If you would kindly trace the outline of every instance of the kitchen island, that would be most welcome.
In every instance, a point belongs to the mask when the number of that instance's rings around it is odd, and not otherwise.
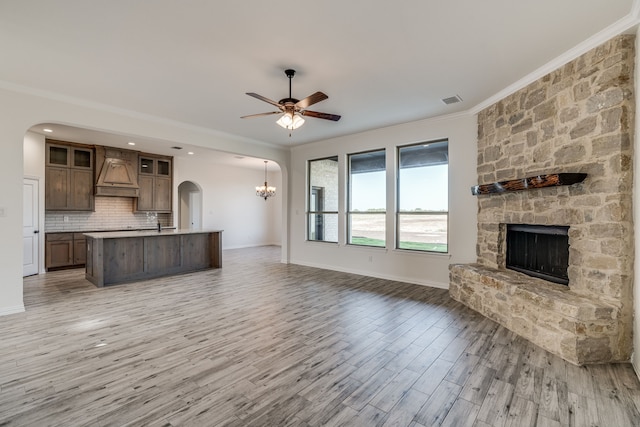
[[[136,281],[211,268],[218,268],[222,267],[221,230],[168,229],[159,231],[155,230],[108,232],[85,233],[87,247],[86,278],[98,287],[114,284]]]

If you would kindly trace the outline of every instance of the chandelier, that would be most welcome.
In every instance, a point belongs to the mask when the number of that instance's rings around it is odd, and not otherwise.
[[[265,178],[264,185],[262,186],[256,186],[256,195],[259,197],[264,198],[265,202],[269,197],[275,196],[276,192],[276,188],[271,186],[268,186],[267,181],[267,161],[264,161],[265,165]]]

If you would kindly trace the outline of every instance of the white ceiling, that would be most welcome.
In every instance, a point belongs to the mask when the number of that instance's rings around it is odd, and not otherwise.
[[[49,139],[93,145],[99,145],[115,147],[149,153],[166,155],[177,157],[188,158],[192,156],[199,159],[206,158],[207,164],[222,164],[235,167],[264,170],[264,159],[213,150],[172,141],[135,137],[122,134],[107,133],[84,128],[73,127],[59,124],[44,123],[31,127],[31,131],[43,135]],[[267,168],[269,172],[281,170],[276,162],[267,162]],[[52,132],[44,131],[47,129]]]
[[[593,36],[627,18],[636,7],[634,0],[449,0],[404,0],[398,2],[367,0],[305,2],[250,0],[231,2],[203,0],[113,0],[98,2],[82,0],[1,0],[0,5],[0,82],[44,91],[223,132],[245,139],[286,146],[309,142],[471,109]],[[318,90],[330,97],[309,109],[342,115],[339,123],[311,118],[292,135],[275,124],[277,116],[243,119],[239,116],[275,110],[272,106],[244,94],[252,91],[277,101],[288,96],[288,81],[283,71],[286,67],[298,70],[293,82],[293,97],[301,99]],[[458,94],[463,102],[446,106],[440,99]]]

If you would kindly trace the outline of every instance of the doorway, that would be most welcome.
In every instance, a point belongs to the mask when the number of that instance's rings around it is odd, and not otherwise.
[[[201,188],[198,184],[191,181],[184,181],[178,186],[179,208],[178,212],[179,220],[178,219],[179,228],[184,229],[198,229],[202,227],[202,192]]]
[[[32,178],[23,178],[23,277],[38,274],[39,270],[40,236],[39,225],[39,180]]]

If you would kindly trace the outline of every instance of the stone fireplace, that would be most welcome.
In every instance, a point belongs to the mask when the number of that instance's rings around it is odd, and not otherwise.
[[[549,351],[575,364],[600,363],[628,360],[632,351],[633,281],[632,160],[635,109],[633,92],[634,36],[622,35],[607,42],[484,110],[478,114],[478,184],[491,184],[548,174],[579,173],[587,175],[583,182],[570,185],[523,189],[478,195],[477,263],[450,266],[450,292],[451,296]],[[545,228],[551,226],[567,229],[568,249],[565,284],[552,282],[544,274],[533,277],[507,267],[507,230],[511,224]],[[558,270],[564,253],[558,252],[541,261],[552,265],[533,268]]]

